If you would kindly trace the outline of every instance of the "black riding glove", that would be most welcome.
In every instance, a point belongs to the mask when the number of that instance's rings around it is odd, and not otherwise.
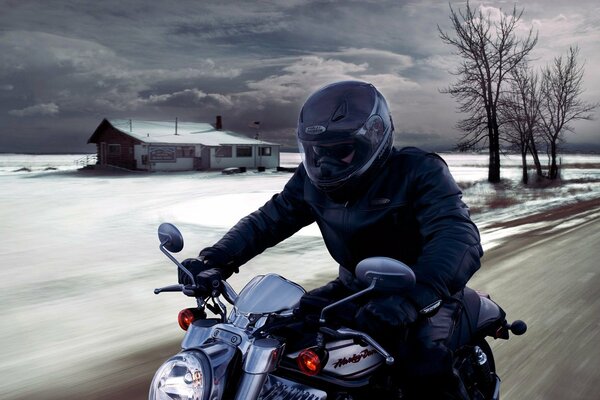
[[[418,314],[416,308],[409,300],[399,294],[386,297],[382,297],[371,300],[359,309],[355,316],[355,323],[357,327],[371,334],[381,334],[391,330],[397,331],[416,321]]]
[[[325,285],[312,290],[304,294],[300,300],[298,307],[296,310],[296,314],[302,316],[312,314],[320,314],[321,310],[328,305],[352,294],[348,289],[347,290],[338,278]]]
[[[346,288],[337,277],[336,279],[321,287],[312,290],[303,295],[295,312],[297,316],[303,318],[308,322],[312,321],[317,322],[323,308],[353,294],[353,292]],[[348,325],[353,321],[357,308],[356,303],[350,302],[341,305],[333,309],[325,315],[326,321]]]
[[[223,280],[229,278],[234,272],[238,272],[237,268],[233,268],[231,265],[231,260],[226,253],[213,247],[207,247],[201,251],[198,257],[185,259],[182,264],[194,277],[198,277],[199,274],[210,269],[219,269]],[[180,284],[189,285],[195,283],[190,281],[190,277],[184,272],[179,269],[178,272],[178,281]],[[199,284],[199,283],[196,278],[196,283]]]
[[[200,273],[210,268],[210,267],[206,265],[205,260],[200,258],[188,258],[181,262],[182,266],[184,267],[195,277]],[[186,273],[180,269],[178,269],[178,283],[186,285],[190,285],[194,283]]]
[[[220,292],[221,282],[223,279],[222,270],[218,268],[212,268],[201,272],[195,277],[196,283],[196,288],[191,294],[198,297],[204,297],[212,295],[214,291]],[[185,292],[185,288],[183,293],[189,294]]]

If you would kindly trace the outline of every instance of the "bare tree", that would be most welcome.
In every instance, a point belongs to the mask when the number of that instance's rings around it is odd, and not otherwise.
[[[546,67],[543,72],[541,85],[542,95],[541,127],[548,145],[548,152],[550,159],[549,179],[554,179],[558,178],[557,154],[559,149],[559,145],[563,140],[566,132],[573,132],[573,127],[569,124],[576,120],[588,120],[592,118],[592,111],[599,105],[586,102],[580,98],[583,92],[582,83],[584,68],[577,63],[578,47],[571,47],[566,57],[560,56],[555,58],[552,64]]]
[[[443,91],[455,97],[460,103],[459,110],[470,115],[459,122],[458,126],[464,133],[457,148],[463,150],[477,147],[487,142],[489,150],[488,182],[500,182],[500,140],[498,110],[501,91],[509,73],[526,58],[537,42],[537,38],[530,29],[528,36],[524,40],[516,37],[516,28],[524,11],[517,12],[516,6],[510,15],[502,14],[499,20],[494,20],[490,14],[484,14],[482,10],[473,10],[467,0],[465,11],[455,11],[450,5],[450,18],[453,28],[453,36],[438,28],[442,41],[455,47],[456,53],[463,59],[460,65],[453,73],[459,80]]]
[[[538,75],[531,70],[526,62],[522,63],[511,71],[510,89],[503,94],[500,102],[499,113],[506,125],[504,139],[520,152],[522,160],[522,183],[528,184],[527,153],[532,155],[538,176],[542,175],[541,164],[538,157],[536,140],[539,135],[540,107],[540,94],[538,82]]]

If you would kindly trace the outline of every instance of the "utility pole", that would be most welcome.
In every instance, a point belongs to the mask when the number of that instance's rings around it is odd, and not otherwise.
[[[260,138],[260,123],[261,122],[257,121],[253,123],[256,127],[256,129],[255,140],[259,141],[258,146],[257,144],[258,156],[258,167],[262,167],[262,145],[261,147],[259,136]]]
[[[178,135],[178,119],[176,116],[175,121],[175,135]]]

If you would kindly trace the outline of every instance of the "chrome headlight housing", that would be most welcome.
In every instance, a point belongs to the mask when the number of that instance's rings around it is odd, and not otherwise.
[[[207,356],[201,352],[192,350],[179,353],[170,358],[159,368],[155,374],[150,387],[149,396],[149,400],[208,400],[211,391],[212,379],[212,370]]]

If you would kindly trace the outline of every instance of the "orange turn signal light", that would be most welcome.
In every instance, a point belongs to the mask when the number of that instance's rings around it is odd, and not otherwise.
[[[321,357],[312,349],[305,349],[298,354],[297,360],[297,364],[301,372],[308,376],[312,376],[316,375],[321,371],[322,367]]]
[[[193,309],[187,308],[182,310],[181,310],[178,315],[178,322],[180,327],[185,331],[187,331],[189,327],[196,319],[196,314]]]

